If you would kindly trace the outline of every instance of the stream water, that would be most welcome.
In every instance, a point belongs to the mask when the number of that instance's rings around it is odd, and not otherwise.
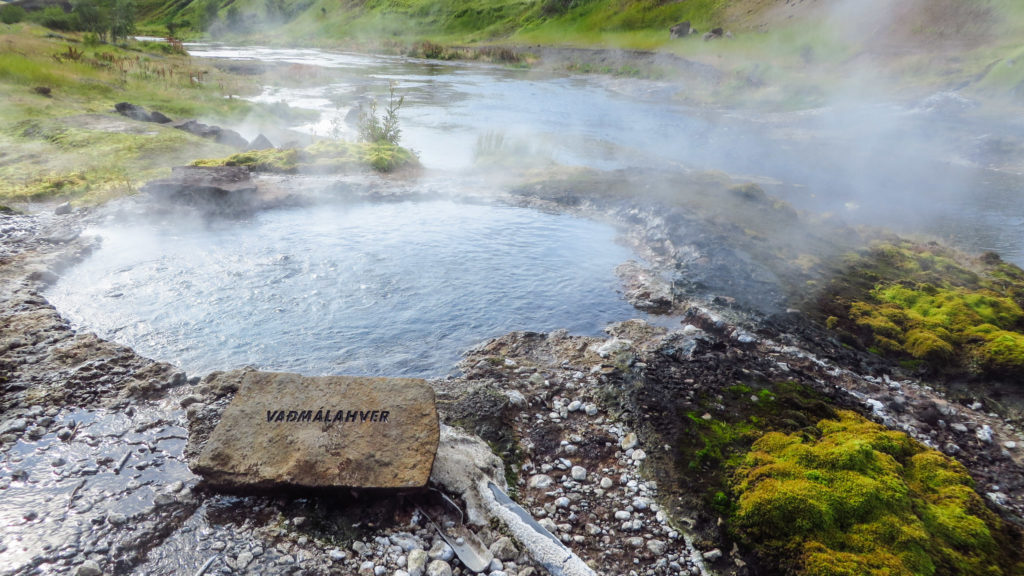
[[[294,127],[302,132],[355,138],[354,128],[342,120],[352,108],[372,97],[382,99],[390,83],[406,101],[400,112],[403,144],[418,151],[424,166],[436,170],[456,170],[472,166],[481,151],[499,135],[503,153],[530,165],[530,161],[588,166],[600,169],[677,169],[718,170],[757,181],[799,208],[840,214],[851,223],[882,224],[903,232],[921,232],[944,238],[971,251],[995,250],[1008,260],[1024,266],[1024,168],[1019,160],[1024,121],[1011,117],[977,116],[973,103],[955,93],[942,92],[914,102],[887,95],[884,84],[850,86],[849,94],[819,109],[779,114],[725,112],[686,106],[686,78],[671,81],[560,74],[474,63],[445,62],[300,49],[285,49],[199,44],[188,46],[192,56],[247,62],[275,62],[296,65],[288,70],[290,85],[266,86],[256,101],[284,103],[318,113],[315,118]]]

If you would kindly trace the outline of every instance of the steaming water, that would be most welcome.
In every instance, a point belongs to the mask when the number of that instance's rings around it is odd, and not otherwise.
[[[429,201],[346,205],[337,203],[262,212],[249,220],[192,223],[175,220],[129,225],[115,223],[92,230],[103,238],[102,249],[63,276],[46,297],[71,320],[150,357],[175,363],[193,374],[245,366],[313,374],[340,374],[436,376],[448,373],[466,347],[509,331],[567,329],[574,333],[597,334],[608,323],[638,315],[616,292],[615,266],[632,256],[629,250],[614,243],[614,229],[595,222],[506,206]]]
[[[319,112],[319,118],[295,127],[305,132],[354,138],[353,129],[342,120],[359,102],[381,94],[392,81],[406,101],[401,113],[404,144],[417,150],[426,167],[451,170],[472,166],[480,136],[497,131],[506,137],[509,154],[605,169],[678,167],[717,170],[782,182],[770,191],[806,209],[837,212],[853,223],[883,224],[904,232],[924,232],[950,238],[972,251],[996,250],[1009,260],[1024,264],[1024,176],[981,169],[990,162],[982,150],[987,142],[1017,141],[1024,130],[1017,118],[983,121],[971,117],[969,104],[954,94],[940,94],[920,102],[888,103],[880,87],[875,92],[877,99],[787,115],[723,114],[684,105],[685,91],[661,81],[550,74],[488,65],[414,60],[397,57],[358,55],[317,50],[280,49],[190,44],[192,56],[304,65],[289,71],[300,87],[267,86],[256,101],[280,102]]]

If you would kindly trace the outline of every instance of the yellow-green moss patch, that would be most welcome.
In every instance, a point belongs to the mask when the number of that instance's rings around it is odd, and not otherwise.
[[[1019,541],[1015,541],[1001,520],[985,506],[965,468],[956,461],[909,438],[905,433],[892,431],[848,411],[839,411],[835,419],[822,420],[811,433],[769,433],[757,440],[733,476],[732,489],[736,500],[730,520],[731,529],[742,541],[762,552],[768,560],[780,566],[791,566],[789,573],[801,576],[872,575],[992,575],[1024,574]]]
[[[821,306],[828,319],[827,327],[849,340],[870,348],[877,353],[895,358],[924,362],[934,368],[979,372],[1019,374],[1024,368],[1024,271],[990,254],[973,258],[935,244],[915,244],[904,240],[877,245],[847,257],[845,271],[832,281]]]
[[[412,151],[393,144],[383,142],[371,143],[358,143],[342,141],[325,140],[317,142],[303,149],[270,149],[237,153],[225,158],[199,160],[192,163],[198,166],[246,166],[255,171],[286,173],[307,172],[319,173],[330,172],[339,172],[369,167],[380,172],[391,172],[402,169],[415,167],[419,165],[418,159]]]

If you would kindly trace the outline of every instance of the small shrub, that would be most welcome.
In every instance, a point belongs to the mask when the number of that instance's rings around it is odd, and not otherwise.
[[[361,112],[358,126],[359,136],[362,141],[370,143],[386,143],[397,146],[400,140],[401,132],[399,125],[398,111],[404,103],[404,96],[396,98],[395,89],[395,83],[390,83],[389,88],[389,97],[388,104],[382,116],[378,116],[376,101],[371,100],[367,110]]]
[[[80,29],[79,21],[76,14],[66,13],[58,6],[52,5],[30,15],[31,20],[49,29],[68,32],[69,31],[75,31]]]
[[[21,22],[27,19],[27,12],[21,6],[11,5],[5,5],[0,8],[0,22],[10,25]]]

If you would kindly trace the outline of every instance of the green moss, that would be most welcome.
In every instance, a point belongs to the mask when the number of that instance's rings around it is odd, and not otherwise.
[[[250,151],[234,154],[226,158],[218,159],[204,159],[193,162],[194,166],[246,166],[255,171],[287,173],[296,172],[297,166],[298,152],[294,149],[272,149]]]
[[[689,463],[689,467],[695,470],[703,467],[718,465],[731,457],[735,457],[735,450],[729,450],[735,445],[742,442],[756,431],[750,422],[730,423],[713,419],[705,419],[695,413],[689,413],[688,417],[700,431],[698,432],[704,445],[695,451]]]
[[[957,462],[914,441],[905,434],[886,429],[851,412],[840,411],[835,419],[823,420],[816,425],[821,437],[773,432],[756,440],[731,480],[736,504],[730,519],[730,528],[740,540],[761,550],[778,565],[793,566],[792,573],[802,576],[847,574],[908,575],[987,575],[1020,574],[1020,549],[998,544],[1008,530],[1001,520],[984,506],[965,468]]]
[[[975,259],[938,246],[901,242],[877,245],[865,252],[848,256],[846,271],[830,287],[829,302],[823,306],[830,314],[825,325],[880,353],[903,361],[917,361],[934,369],[953,370],[978,370],[988,373],[1020,374],[1024,368],[1024,271],[990,254]]]
[[[990,325],[983,325],[973,329],[970,333],[981,338],[981,344],[973,348],[978,363],[985,369],[991,372],[1008,373],[1019,373],[1024,370],[1024,334],[999,329]]]
[[[238,153],[225,158],[199,160],[192,163],[199,166],[247,166],[256,171],[287,173],[306,171],[320,173],[345,171],[370,167],[380,172],[392,172],[400,169],[418,166],[418,159],[412,151],[390,143],[359,143],[325,140],[313,144],[301,150],[291,149],[271,149]]]
[[[945,362],[952,358],[954,354],[953,346],[934,332],[923,329],[915,329],[907,332],[903,338],[903,349],[915,358],[936,362]]]

